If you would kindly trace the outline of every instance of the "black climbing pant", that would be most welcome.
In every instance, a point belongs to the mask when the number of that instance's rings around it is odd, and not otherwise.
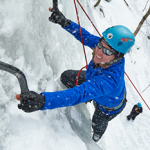
[[[92,120],[92,127],[94,131],[94,133],[99,134],[101,136],[103,135],[108,125],[109,120],[110,121],[118,115],[123,109],[119,112],[115,114],[111,115],[104,115],[100,109],[98,107],[96,103],[93,105],[95,106],[95,110]],[[64,72],[63,72],[61,76],[61,81],[67,88],[71,88],[75,86],[76,86],[76,78],[79,71],[80,70],[68,70]],[[79,85],[86,81],[85,76],[86,71],[81,71],[78,81],[78,83]]]
[[[98,108],[98,107],[97,105],[92,119],[92,126],[94,133],[101,135],[101,138],[104,133],[108,125],[109,120],[110,121],[117,116],[120,112],[116,114],[108,115],[104,115],[102,111]]]
[[[71,88],[75,86],[76,86],[76,78],[78,74],[79,70],[66,70],[68,71],[64,71],[61,75],[61,81],[67,88]],[[81,71],[78,81],[78,85],[79,85],[86,81],[85,76],[86,71]]]
[[[132,117],[132,120],[136,120],[135,119],[138,114],[137,114],[133,112],[131,112],[130,115],[127,116],[127,118],[129,121]]]

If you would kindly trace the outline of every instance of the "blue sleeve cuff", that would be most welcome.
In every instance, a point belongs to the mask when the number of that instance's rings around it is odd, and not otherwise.
[[[88,31],[81,27],[83,42],[85,46],[87,46],[92,49],[97,46],[98,43],[100,38],[99,36],[96,36],[88,32]],[[71,20],[71,24],[70,25],[66,27],[61,27],[64,29],[74,36],[77,40],[81,42],[81,37],[80,32],[79,25],[72,21]]]
[[[47,97],[46,93],[48,92],[44,92],[40,93],[40,94],[44,95],[45,99],[45,104],[43,108],[40,110],[47,110],[48,108],[47,107],[48,101],[47,103],[47,98],[45,97]],[[50,92],[49,93],[50,95]]]

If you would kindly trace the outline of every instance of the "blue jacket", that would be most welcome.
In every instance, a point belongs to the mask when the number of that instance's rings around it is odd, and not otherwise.
[[[89,64],[86,73],[86,82],[82,83],[82,84],[66,90],[54,92],[45,92],[41,93],[44,94],[45,98],[45,104],[42,110],[60,108],[58,107],[62,107],[73,106],[82,103],[84,103],[92,99],[93,100],[98,104],[102,105],[106,107],[114,107],[118,105],[120,103],[124,96],[125,87],[124,74],[124,68],[125,60],[124,58],[118,62],[113,64],[107,68],[100,68],[102,67],[94,68],[95,65],[92,59],[90,63]],[[99,42],[100,37],[92,35],[83,28],[82,29],[82,33],[84,44],[92,49],[97,46],[98,40]],[[72,34],[75,38],[81,42],[79,27],[76,23],[72,22],[69,26],[64,28],[67,31]],[[109,115],[114,114],[121,110],[122,108],[120,110],[114,111],[109,112],[99,107],[104,113],[105,115]]]

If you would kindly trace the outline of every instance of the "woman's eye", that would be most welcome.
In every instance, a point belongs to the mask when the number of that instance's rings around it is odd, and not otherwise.
[[[98,48],[101,49],[102,47],[101,43],[98,43]]]
[[[110,55],[112,54],[112,52],[108,50],[107,49],[107,54]]]
[[[112,54],[111,53],[108,49],[107,52],[108,54]]]

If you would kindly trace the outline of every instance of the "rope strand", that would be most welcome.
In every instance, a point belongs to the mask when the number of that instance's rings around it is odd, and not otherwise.
[[[102,37],[98,30],[95,26],[93,22],[92,22],[90,18],[82,6],[78,0],[76,0],[82,9],[85,14],[92,24],[95,29],[99,35],[101,37]]]
[[[146,105],[150,111],[150,109],[149,106],[147,104],[137,89],[129,77],[125,71],[125,74],[129,80],[130,81],[137,92]]]
[[[79,26],[81,39],[82,44],[85,58],[86,64],[86,66],[81,69],[78,74],[76,80],[76,85],[78,85],[78,80],[80,73],[81,72],[83,68],[87,68],[88,65],[87,60],[85,49],[83,40],[81,28],[79,18],[76,4],[75,0],[74,1],[74,2],[76,13]]]

